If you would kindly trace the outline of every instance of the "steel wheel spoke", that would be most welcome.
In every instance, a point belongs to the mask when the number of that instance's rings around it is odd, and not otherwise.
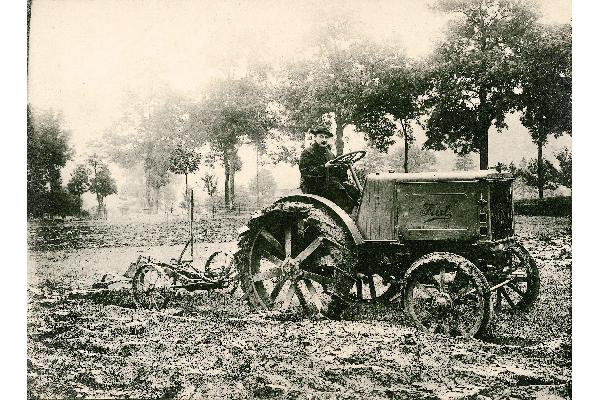
[[[512,309],[515,309],[516,307],[515,303],[513,301],[503,288],[501,288],[499,289],[502,295],[509,304]]]
[[[314,252],[321,244],[323,240],[323,238],[319,236],[318,238],[317,238],[312,242],[299,254],[297,256],[294,260],[298,263],[302,262]]]
[[[520,288],[513,282],[511,282],[506,285],[511,288],[511,289],[517,293],[522,297],[525,295],[525,292]]]
[[[357,296],[358,300],[363,300],[363,289],[362,280],[361,278],[357,278],[356,281],[356,286]]]
[[[260,233],[260,234],[271,246],[272,247],[282,255],[285,256],[285,252],[279,241],[272,236],[268,231],[264,230],[263,229]]]
[[[283,265],[283,260],[280,259],[274,255],[270,253],[266,252],[262,252],[261,254],[261,258],[265,259],[273,264],[277,267],[281,267],[282,263]]]
[[[446,292],[445,291],[444,287],[445,285],[444,278],[445,280],[444,274],[445,276],[445,268],[442,266],[440,270],[439,277],[439,291],[442,293]]]
[[[285,279],[282,279],[277,282],[270,295],[271,302],[275,302],[276,299],[284,285],[285,285],[286,281]]]
[[[282,273],[281,269],[277,268],[272,268],[270,270],[253,275],[252,280],[253,278],[253,282],[257,282],[279,277]]]
[[[294,290],[302,308],[307,312],[310,308],[310,304],[308,299],[307,301],[307,297],[302,289],[302,281],[297,281],[292,286]]]
[[[502,301],[502,297],[500,289],[496,289],[496,309],[500,309]]]
[[[290,286],[289,286],[284,299],[281,309],[283,311],[288,309],[295,292],[293,282],[290,282]]]
[[[291,258],[292,245],[291,240],[291,229],[289,226],[285,228],[284,237],[285,235],[285,254],[287,258]]]
[[[307,279],[317,282],[322,285],[324,286],[325,285],[334,283],[334,279],[326,276],[304,270],[303,272],[303,276]]]
[[[357,277],[352,275],[346,271],[335,265],[332,265],[333,268],[341,274],[345,276],[348,280],[355,281]]]
[[[469,286],[468,286],[464,288],[454,297],[453,296],[453,300],[459,300],[469,295],[477,292],[477,289],[475,288],[469,288]]]
[[[306,279],[305,278],[304,282],[312,300],[317,312],[320,313],[323,309],[324,308],[320,298],[314,286],[310,280]]]
[[[370,275],[368,279],[368,283],[371,299],[375,299],[377,296],[374,280],[373,275]]]
[[[302,238],[304,237],[304,233],[305,227],[304,221],[303,219],[299,219],[298,222],[298,235],[301,239]]]

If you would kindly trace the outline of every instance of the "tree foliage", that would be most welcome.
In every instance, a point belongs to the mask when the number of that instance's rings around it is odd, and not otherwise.
[[[572,132],[572,120],[571,116],[572,102],[572,70],[571,25],[552,26],[537,24],[534,31],[530,32],[526,38],[527,44],[522,52],[521,65],[522,70],[520,84],[522,92],[519,96],[520,104],[522,111],[521,122],[530,132],[534,142],[545,144],[550,135],[557,137]]]
[[[179,175],[185,175],[184,209],[188,209],[187,203],[189,202],[188,175],[193,173],[198,170],[201,159],[201,156],[192,148],[185,147],[183,144],[179,144],[172,150],[169,161],[169,171]]]
[[[499,131],[506,128],[505,115],[517,108],[517,97],[515,91],[518,85],[520,56],[523,46],[523,38],[537,18],[532,6],[527,1],[511,0],[440,0],[435,5],[439,11],[456,15],[449,25],[447,38],[437,46],[430,60],[428,75],[429,86],[426,91],[424,104],[429,114],[425,124],[428,138],[424,146],[434,150],[452,149],[461,154],[480,152],[480,169],[488,169],[488,129],[493,126]]]
[[[71,174],[71,177],[67,185],[68,192],[75,196],[78,200],[76,207],[77,209],[77,213],[80,214],[81,212],[82,201],[81,197],[84,193],[88,191],[90,187],[89,170],[86,165],[78,164],[74,170]]]
[[[405,166],[405,152],[403,146],[394,146],[387,152],[381,152],[376,149],[367,150],[366,156],[356,164],[355,168],[360,181],[364,181],[367,174],[378,172],[386,172],[390,170],[399,171]],[[437,163],[436,157],[432,151],[422,149],[415,146],[409,154],[408,161],[408,167],[411,172],[422,172],[434,170]]]
[[[359,35],[355,28],[357,21],[351,21],[343,16],[332,23],[328,20],[318,27],[312,42],[304,57],[287,66],[285,75],[280,83],[281,102],[286,107],[288,128],[298,133],[304,133],[311,127],[325,123],[336,124],[336,153],[341,155],[344,149],[343,130],[349,124],[360,125],[375,139],[386,137],[387,133],[394,128],[390,122],[374,111],[370,114],[365,110],[357,109],[358,105],[363,103],[364,97],[370,94],[382,73],[388,73],[391,65],[399,64],[398,60],[404,60],[399,49],[370,42]]]
[[[472,157],[471,158],[471,154],[466,154],[462,155],[457,155],[456,159],[455,160],[455,164],[454,169],[458,171],[469,171],[474,169],[475,168],[475,164]]]
[[[269,93],[263,85],[251,76],[240,79],[231,78],[214,80],[208,87],[204,99],[194,107],[190,122],[197,128],[195,138],[198,144],[208,143],[215,156],[223,163],[225,171],[224,190],[226,206],[231,206],[233,188],[232,175],[242,167],[237,152],[238,146],[243,143],[254,143],[260,148],[264,147],[264,140],[270,129],[275,126],[275,116],[269,109]]]
[[[172,155],[179,147],[185,149],[194,149],[195,144],[190,138],[192,134],[189,121],[190,113],[188,99],[168,89],[163,88],[152,96],[148,97],[142,97],[132,94],[129,106],[124,112],[122,117],[109,132],[106,138],[104,146],[108,149],[111,159],[120,165],[129,169],[141,163],[144,173],[144,199],[146,207],[158,212],[161,192],[171,180],[170,169],[172,165]]]
[[[524,181],[527,186],[539,188],[541,186],[545,190],[554,190],[558,187],[560,179],[559,172],[553,164],[549,160],[545,159],[543,161],[543,168],[545,172],[543,175],[543,182],[539,181],[540,176],[538,173],[538,162],[537,158],[532,158],[527,163],[524,168],[520,168],[518,175],[523,178]]]
[[[559,164],[558,175],[558,183],[566,187],[572,188],[572,153],[568,148],[564,148],[555,155],[557,160]]]
[[[395,136],[405,137],[405,149],[414,141],[411,122],[417,121],[422,112],[419,99],[424,89],[420,68],[405,59],[398,57],[392,61],[396,64],[382,63],[376,77],[368,82],[369,86],[366,90],[361,102],[357,105],[355,113],[355,123],[358,129],[366,134],[372,145],[380,151],[384,151],[395,142]]]
[[[249,195],[254,197],[258,196],[259,201],[272,200],[277,190],[278,186],[276,181],[271,171],[268,169],[260,168],[256,177],[252,179],[248,182],[248,187]]]
[[[212,173],[208,173],[208,172],[203,175],[201,179],[203,183],[203,187],[208,196],[212,198],[216,193],[217,192],[218,184],[218,178]]]
[[[64,199],[66,195],[62,189],[61,170],[72,156],[73,152],[69,145],[69,134],[62,126],[61,116],[50,111],[34,112],[28,105],[27,111],[27,212],[29,216],[38,217],[44,214],[56,214],[63,213],[63,208],[59,200]]]
[[[521,73],[521,93],[519,97],[522,123],[529,131],[534,142],[538,148],[538,190],[539,198],[543,197],[545,173],[554,173],[544,168],[543,157],[543,148],[550,135],[557,137],[566,133],[570,135],[572,131],[572,120],[571,116],[572,102],[572,68],[571,29],[570,25],[550,26],[538,24],[525,38],[527,44],[522,52]]]
[[[187,148],[182,145],[177,145],[171,153],[169,161],[169,171],[170,171],[176,174],[185,175],[191,174],[198,170],[201,160],[201,155],[197,153],[194,149]]]
[[[90,187],[89,170],[85,165],[78,164],[71,174],[71,178],[67,185],[69,192],[75,195],[80,196],[84,193],[88,191]]]
[[[98,202],[98,216],[102,215],[106,218],[106,211],[104,203],[105,197],[117,193],[117,188],[115,180],[112,176],[107,164],[99,159],[97,156],[93,156],[88,159],[88,163],[90,168],[90,172],[89,191],[94,194],[95,194]]]

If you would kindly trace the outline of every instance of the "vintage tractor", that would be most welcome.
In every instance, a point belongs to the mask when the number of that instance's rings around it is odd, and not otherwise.
[[[540,284],[537,266],[527,251],[514,238],[512,176],[493,170],[441,173],[378,173],[367,175],[363,190],[351,165],[363,157],[366,152],[352,152],[328,162],[327,167],[346,165],[363,194],[356,217],[352,218],[334,203],[322,197],[306,194],[283,197],[255,216],[241,234],[236,259],[241,285],[252,307],[269,312],[336,317],[352,302],[399,302],[416,327],[430,332],[467,337],[485,333],[496,309],[525,310],[537,299]]]

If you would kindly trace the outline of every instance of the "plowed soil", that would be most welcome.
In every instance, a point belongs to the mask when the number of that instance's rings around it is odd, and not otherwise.
[[[517,217],[516,226],[521,243],[529,250],[541,270],[541,291],[538,301],[527,313],[498,313],[492,335],[484,340],[456,338],[418,333],[405,319],[397,304],[377,308],[362,306],[351,311],[348,321],[313,320],[281,321],[250,311],[240,293],[198,291],[182,296],[166,311],[135,310],[128,283],[114,283],[109,291],[90,292],[91,285],[107,274],[117,279],[141,253],[166,261],[178,256],[187,238],[186,223],[126,224],[88,223],[29,226],[28,301],[28,398],[142,398],[211,399],[215,398],[422,399],[556,399],[571,398],[571,220],[547,217]],[[197,225],[196,259],[199,269],[212,250],[235,247],[236,230],[245,222],[239,217],[200,221]]]

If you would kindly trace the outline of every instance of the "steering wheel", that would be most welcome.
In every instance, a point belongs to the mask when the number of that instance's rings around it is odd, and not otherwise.
[[[356,162],[365,157],[366,153],[365,151],[355,151],[349,153],[343,154],[329,161],[325,165],[325,167],[348,165],[354,164]]]

